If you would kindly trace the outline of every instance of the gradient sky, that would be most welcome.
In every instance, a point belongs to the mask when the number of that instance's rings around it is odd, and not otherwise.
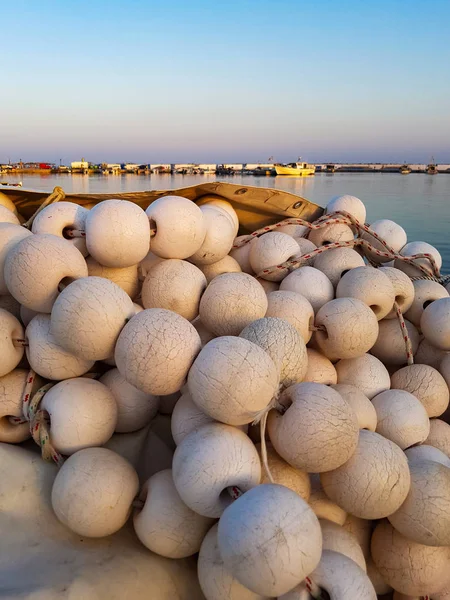
[[[242,162],[265,161],[272,155],[277,160],[294,160],[300,155],[310,161],[389,161],[428,162],[433,154],[438,163],[450,162],[450,1],[322,1],[305,3],[291,0],[207,2],[197,0],[164,2],[144,1],[15,1],[1,4],[0,161],[36,160],[68,163],[83,157],[93,162]]]

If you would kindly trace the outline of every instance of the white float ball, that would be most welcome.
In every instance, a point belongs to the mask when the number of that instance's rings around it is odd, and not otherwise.
[[[327,214],[329,214],[340,211],[344,211],[350,214],[362,224],[365,224],[366,214],[366,209],[364,203],[358,198],[354,196],[346,194],[347,195],[335,196],[330,200],[325,209]]]
[[[424,442],[428,435],[430,430],[430,423],[426,410],[420,401],[414,396],[408,392],[401,390],[387,390],[372,398],[372,402],[377,414],[377,433],[392,441],[404,450],[410,447]]]
[[[443,414],[449,406],[449,389],[444,378],[437,370],[427,365],[421,364],[413,364],[398,370],[391,377],[391,388],[394,389],[404,390],[412,394],[419,399],[422,404],[425,408],[429,417],[437,417]]]
[[[322,384],[305,382],[292,386],[284,391],[279,399],[279,403],[287,409],[282,415],[276,410],[270,411],[267,424],[270,439],[277,453],[295,468],[315,473],[329,471],[343,465],[353,454],[358,443],[358,421],[352,408],[336,391]]]
[[[409,310],[414,300],[415,291],[413,283],[409,277],[403,272],[398,269],[390,267],[381,267],[381,272],[387,276],[390,280],[394,289],[395,301],[403,314],[404,313]],[[396,313],[394,309],[383,318],[392,319],[396,318]]]
[[[264,271],[281,264],[294,257],[299,251],[299,247],[296,241],[290,236],[284,233],[278,231],[274,231],[265,234],[260,237],[255,239],[251,244],[249,258],[251,266],[254,272],[264,279],[271,281],[282,281],[285,271],[275,269],[275,273],[264,273]]]
[[[308,364],[306,346],[304,340],[293,326],[288,322],[283,319],[271,317],[265,317],[265,318],[254,321],[242,330],[239,337],[246,339],[261,347],[272,359],[279,371],[280,375],[280,384],[285,387],[301,382],[306,374]]]
[[[445,288],[440,284],[434,281],[426,280],[417,280],[412,282],[414,290],[414,298],[410,308],[405,312],[405,317],[417,327],[419,327],[422,314],[429,304],[436,300],[449,297],[449,295]]]
[[[311,348],[307,348],[308,363],[308,367],[304,378],[304,382],[312,382],[326,384],[337,384],[337,373],[335,367],[329,359],[319,352]]]
[[[233,258],[229,255],[225,256],[225,257],[214,263],[206,265],[201,265],[200,270],[202,271],[206,278],[208,285],[214,277],[226,273],[236,272],[237,273],[242,271],[240,266],[238,262]]]
[[[198,315],[200,299],[207,286],[206,278],[199,268],[189,262],[177,259],[168,259],[153,267],[147,275],[142,286],[142,303],[145,308],[163,308],[177,313],[189,321],[194,320]]]
[[[4,266],[7,255],[10,250],[23,239],[32,235],[32,233],[23,227],[15,224],[7,223],[0,223],[0,295],[10,294],[4,278]]]
[[[334,298],[334,288],[329,278],[316,268],[308,266],[304,266],[290,273],[280,284],[280,291],[290,291],[299,293],[309,301],[315,313],[325,304]]]
[[[450,458],[439,449],[427,444],[420,444],[422,445],[412,447],[405,450],[405,454],[408,458],[408,462],[411,463],[423,461],[431,461],[439,463],[446,467],[450,468]]]
[[[37,312],[50,313],[53,305],[59,293],[59,287],[61,283],[65,284],[88,275],[88,271],[85,259],[79,251],[66,240],[50,234],[36,234],[24,238],[9,251],[5,261],[4,272],[5,282],[11,294],[23,305]]]
[[[337,298],[322,306],[316,314],[315,325],[320,328],[314,333],[314,339],[321,352],[330,360],[347,359],[361,356],[371,349],[377,341],[379,330],[377,318],[372,310],[363,302],[355,298]]]
[[[171,469],[165,469],[151,476],[144,484],[138,499],[144,502],[142,509],[136,509],[133,518],[134,529],[140,541],[151,551],[168,558],[176,559],[188,557],[198,552],[206,534],[213,523],[212,519],[199,515],[187,507],[181,499],[174,485]]]
[[[376,527],[373,534],[371,544],[371,550],[374,563],[384,580],[398,592],[415,596],[433,594],[443,588],[448,580],[448,566],[450,562],[450,547],[434,547],[417,543],[408,539],[394,529],[388,521],[382,521]]]
[[[364,260],[360,254],[351,248],[337,248],[325,252],[317,256],[312,264],[329,278],[334,287],[336,287],[341,277],[348,271],[357,267],[364,266]]]
[[[427,438],[424,443],[432,446],[440,450],[450,457],[450,425],[440,419],[430,419],[430,432]]]
[[[169,195],[152,202],[145,211],[152,227],[156,227],[156,234],[151,240],[151,251],[158,256],[165,258],[185,259],[195,253],[202,246],[206,233],[206,225],[202,211],[194,202],[183,197]]]
[[[319,519],[325,519],[342,526],[345,524],[347,517],[347,512],[345,511],[327,496],[324,491],[321,483],[319,474],[310,474],[311,490],[309,500],[309,505]]]
[[[442,265],[442,257],[435,247],[425,242],[417,241],[406,243],[400,252],[401,255],[405,257],[410,257],[417,254],[430,254],[433,258],[438,269],[440,269]],[[424,274],[421,270],[412,264],[400,259],[396,259],[394,265],[397,268],[403,271],[408,275],[412,277],[419,276],[423,276]],[[414,260],[414,263],[422,266],[426,268],[428,272],[433,273],[432,265],[429,259],[425,258],[419,258]]]
[[[408,361],[407,351],[404,337],[405,335],[401,326],[397,319],[384,319],[378,322],[379,328],[378,337],[369,352],[385,364],[397,366],[405,365]],[[404,321],[411,344],[412,353],[415,354],[418,348],[420,337],[419,333],[414,325],[406,319]]]
[[[336,469],[321,474],[321,482],[324,490],[328,497],[345,510],[355,516],[365,519],[378,519],[388,516],[397,510],[405,500],[410,486],[410,473],[406,457],[400,448],[394,443],[375,432],[360,429],[359,436],[359,442],[355,452],[348,461]]]
[[[156,416],[160,402],[159,397],[144,393],[128,383],[116,368],[105,373],[99,380],[102,383],[110,390],[117,404],[118,412],[117,420],[115,431],[121,433],[133,432],[144,427]]]
[[[189,261],[198,266],[212,264],[222,259],[228,254],[232,247],[235,235],[235,225],[228,213],[217,207],[208,204],[200,207],[206,227],[206,234],[203,242],[199,249],[189,257]]]
[[[86,260],[88,271],[88,275],[108,279],[120,287],[133,299],[138,295],[140,286],[138,271],[138,265],[133,265],[129,267],[113,268],[115,267],[105,267],[89,256]]]
[[[101,264],[108,267],[128,267],[138,263],[148,254],[150,243],[150,230],[148,220],[144,212],[138,205],[128,201],[112,199],[100,202],[90,210],[86,219],[86,244],[90,255]]]
[[[359,389],[354,386],[345,384],[334,384],[330,386],[340,394],[342,398],[347,401],[352,408],[356,415],[360,429],[367,429],[375,432],[377,424],[377,413],[372,403]]]
[[[366,562],[361,548],[356,537],[341,526],[326,519],[320,519],[323,541],[323,550],[326,550],[340,553],[354,561],[363,571],[366,571]]]
[[[236,336],[251,322],[265,316],[268,304],[266,293],[257,280],[245,273],[227,273],[215,277],[208,286],[200,300],[199,311],[200,317],[206,328],[217,335],[231,335]]]
[[[440,365],[445,357],[450,353],[446,352],[437,348],[431,344],[424,337],[420,342],[416,353],[414,357],[414,362],[417,364],[425,364],[430,366],[436,369],[440,369]]]
[[[56,300],[52,310],[50,332],[54,337],[57,343],[69,352],[87,360],[101,360],[109,358],[113,355],[116,342],[121,331],[129,319],[136,315],[131,298],[121,288],[109,280],[98,277],[87,277],[75,281],[64,289]]]
[[[85,232],[86,219],[89,213],[87,209],[77,204],[71,202],[62,201],[49,205],[36,215],[33,221],[31,231],[36,234],[52,234],[67,239],[71,245],[75,246],[85,258],[89,253],[87,249],[85,237],[80,237],[70,238],[68,234],[68,230],[73,229]]]
[[[0,223],[8,223],[18,225],[20,225],[20,222],[17,216],[10,210],[4,206],[5,205],[0,204]]]
[[[25,335],[28,342],[26,353],[30,366],[36,373],[47,379],[59,381],[80,376],[84,374],[92,368],[95,361],[82,358],[67,351],[59,345],[51,332],[51,319],[50,315],[44,314],[37,314],[30,322],[26,329]]]
[[[0,308],[0,354],[1,358],[0,365],[0,377],[4,376],[17,367],[21,360],[24,354],[24,346],[15,340],[24,340],[24,330],[19,320],[6,310]]]
[[[103,445],[110,439],[115,429],[118,411],[116,402],[113,395],[107,387],[94,379],[80,377],[59,382],[47,392],[39,406],[50,414],[50,441],[57,451],[66,455],[71,455],[84,448]]]
[[[421,317],[420,326],[423,334],[428,341],[436,347],[445,351],[450,351],[450,297],[436,300],[429,305],[424,311]]]
[[[393,221],[386,219],[382,219],[374,222],[370,225],[370,229],[374,232],[393,249],[395,253],[399,253],[407,242],[407,235],[404,229],[399,225]],[[369,233],[365,232],[360,236],[369,242],[371,246],[383,253],[389,253],[389,257],[380,256],[376,253],[369,250],[368,249],[367,254],[374,263],[384,263],[389,262],[392,258],[390,253],[383,244],[378,241],[374,236]]]
[[[104,537],[112,534],[121,529],[129,517],[132,503],[138,491],[139,483],[138,476],[129,462],[111,450],[104,448],[90,448],[78,451],[66,461],[57,474],[53,485],[51,499],[53,509],[59,521],[78,535],[88,537]]]
[[[322,548],[322,539],[319,522],[307,503],[294,492],[283,486],[271,484],[265,484],[257,487],[242,496],[226,509],[219,522],[218,531],[218,542],[219,550],[225,565],[236,579],[251,590],[257,593],[273,597],[286,593],[301,582],[317,565],[320,559]]]
[[[277,484],[282,485],[292,490],[301,496],[304,500],[308,501],[311,493],[311,485],[308,473],[294,468],[282,458],[277,453],[269,442],[266,447],[267,455],[267,461],[272,478]],[[262,468],[261,483],[270,483],[270,480],[264,467]],[[259,456],[262,457],[261,445],[259,442],[256,446]]]
[[[256,448],[246,434],[234,427],[218,423],[209,423],[188,434],[177,447],[173,459],[172,467],[174,484],[183,502],[194,512],[207,517],[218,518],[229,505],[233,503],[233,497],[227,489],[234,486],[243,493],[259,484],[261,476],[261,464]]]
[[[395,294],[393,286],[389,278],[380,270],[367,266],[355,268],[349,271],[342,277],[337,286],[336,291],[336,298],[352,297],[360,300],[368,305],[374,312],[378,320],[382,319],[392,310],[395,299]]]
[[[189,371],[188,386],[192,399],[199,408],[214,419],[232,425],[241,425],[249,423],[259,416],[260,412],[265,410],[278,391],[279,383],[279,371],[272,359],[261,347],[245,339],[238,337],[226,336],[216,338],[208,343],[200,352]]]
[[[331,244],[337,242],[347,242],[354,239],[354,234],[352,228],[345,224],[338,223],[323,226],[320,228],[311,230],[307,238],[318,247]]]
[[[286,320],[294,327],[302,337],[307,344],[312,337],[312,327],[314,323],[314,311],[309,301],[303,296],[295,292],[278,290],[267,294],[268,306],[265,317],[274,317]]]
[[[193,401],[188,391],[185,391],[176,403],[171,416],[171,431],[175,444],[179,445],[187,435],[193,431],[197,431],[202,425],[213,423],[214,419],[202,411]]]
[[[239,243],[243,240],[248,238],[247,234],[235,238],[232,249],[230,250],[229,255],[237,261],[240,266],[242,271],[248,274],[252,274],[254,273],[250,263],[249,256],[250,252],[251,242],[247,242],[247,243],[239,247],[233,247]]]
[[[117,341],[115,351],[115,361],[120,372],[129,383],[147,394],[158,395],[166,395],[178,392],[184,383],[190,368],[201,347],[200,337],[194,327],[185,319],[179,315],[169,310],[155,308],[145,310],[137,314],[123,329]]]
[[[267,600],[267,596],[262,596],[253,592],[241,584],[231,573],[225,566],[219,551],[217,538],[218,526],[218,522],[209,530],[202,543],[198,558],[198,575],[200,586],[207,600]]]
[[[386,368],[380,360],[370,354],[365,354],[363,356],[351,359],[345,359],[338,361],[335,366],[337,374],[337,383],[348,384],[359,388],[362,393],[371,399],[376,395],[386,390],[390,389],[390,378],[389,373]]]

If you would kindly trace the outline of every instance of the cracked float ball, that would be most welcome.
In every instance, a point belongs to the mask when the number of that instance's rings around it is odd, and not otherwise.
[[[248,235],[242,235],[235,238],[234,240],[232,249],[230,251],[229,255],[237,261],[241,268],[241,271],[251,275],[255,274],[254,273],[249,260],[250,248],[251,244],[254,240],[254,239],[239,247],[233,247],[246,239],[248,239]]]
[[[407,235],[404,229],[399,225],[393,221],[386,219],[382,219],[374,222],[370,225],[370,229],[378,235],[396,253],[400,252],[407,242]],[[363,240],[366,240],[377,250],[381,252],[390,254],[390,252],[384,245],[368,232],[363,232],[361,236]],[[367,250],[367,255],[373,263],[383,263],[388,262],[392,259],[389,257],[381,256],[371,250]]]
[[[325,304],[334,298],[334,288],[329,278],[316,268],[308,266],[304,266],[297,269],[285,277],[280,285],[280,291],[290,291],[299,293],[309,301],[315,313]]]
[[[339,196],[336,196],[331,199],[327,205],[325,210],[327,215],[340,211],[344,211],[350,214],[362,224],[365,224],[366,214],[366,209],[364,203],[357,197],[350,195],[343,195]]]
[[[56,342],[69,352],[86,360],[101,360],[109,358],[113,355],[116,342],[121,331],[129,319],[136,315],[131,298],[117,285],[106,279],[98,277],[85,277],[74,282],[65,288],[58,297],[52,309],[50,333],[54,336]]]
[[[206,265],[201,265],[200,269],[205,276],[208,284],[217,276],[226,273],[237,273],[242,272],[241,268],[238,262],[233,258],[229,255],[228,255],[214,263]]]
[[[429,417],[437,417],[443,414],[449,406],[449,389],[443,376],[435,369],[427,365],[421,364],[413,364],[402,368],[395,372],[391,377],[391,385],[392,389],[403,390],[412,394],[419,400],[425,408]]]
[[[434,260],[438,269],[440,269],[442,265],[442,257],[435,247],[425,242],[419,241],[414,241],[406,244],[400,251],[401,256],[410,257],[419,254],[430,254]],[[405,272],[409,277],[423,276],[424,272],[415,265],[420,265],[426,269],[429,273],[433,273],[432,264],[430,260],[424,257],[425,258],[420,258],[414,259],[414,265],[397,258],[394,263],[394,267]]]
[[[219,423],[206,424],[187,435],[176,448],[172,465],[174,484],[183,502],[193,511],[206,517],[218,518],[229,505],[233,503],[233,497],[227,488],[237,487],[243,493],[259,484],[261,477],[261,465],[257,450],[248,436],[237,428]]]
[[[0,204],[12,212],[13,212],[17,217],[18,213],[16,206],[12,200],[5,194],[1,192],[0,193]]]
[[[397,444],[402,450],[406,449],[417,444],[423,443],[429,434],[430,428],[430,422],[425,408],[420,401],[413,395],[408,392],[401,390],[388,390],[379,394],[372,399],[372,402],[377,414],[377,433]]]
[[[59,381],[80,376],[84,374],[92,368],[95,361],[82,358],[67,351],[59,345],[51,332],[51,319],[50,315],[44,314],[37,314],[30,322],[26,329],[25,335],[28,342],[26,353],[30,366],[36,373],[47,379]]]
[[[359,299],[372,309],[378,320],[382,319],[392,310],[395,299],[395,294],[393,286],[389,278],[380,270],[367,266],[355,268],[346,273],[339,282],[336,289],[336,298],[350,297]]]
[[[109,440],[114,432],[117,421],[117,405],[113,395],[107,387],[94,379],[80,377],[63,381],[55,385],[46,393],[39,407],[48,412],[50,419],[50,441],[57,451],[65,455],[71,455],[84,448],[97,446],[101,446]]]
[[[358,422],[355,414],[349,404],[334,390],[322,384],[304,382],[292,386],[284,391],[278,401],[286,409],[283,414],[273,409],[269,414],[267,425],[270,439],[277,453],[294,467],[308,472],[319,473],[338,468],[351,458],[358,444]]]
[[[156,233],[151,240],[151,251],[158,256],[164,258],[170,258],[185,259],[197,252],[204,242],[206,233],[206,223],[201,209],[193,202],[183,197],[168,195],[151,203],[145,212],[150,222],[150,227],[156,229]]]
[[[369,352],[386,365],[395,366],[400,366],[404,365],[408,362],[408,358],[403,329],[397,319],[384,319],[378,322],[379,328],[378,337]],[[411,343],[412,353],[414,355],[418,348],[420,335],[416,327],[406,319],[404,319],[405,326]]]
[[[312,327],[314,324],[314,311],[309,301],[303,296],[295,292],[277,290],[268,294],[268,308],[265,316],[279,318],[289,322],[298,332],[302,337],[305,343],[308,343],[312,335]]]
[[[344,359],[337,362],[335,366],[337,374],[337,382],[331,383],[348,384],[357,387],[366,396],[371,399],[376,395],[386,390],[390,389],[390,378],[389,373],[386,368],[380,360],[370,354],[366,354],[360,357],[349,359]]]
[[[364,519],[380,519],[389,515],[396,511],[406,498],[410,485],[410,476],[408,462],[405,455],[397,445],[374,432],[360,429],[359,436],[359,441],[355,452],[347,462],[336,469],[321,474],[321,482],[324,490],[328,497],[345,510],[355,516]]]
[[[447,467],[450,467],[450,458],[440,450],[430,445],[424,444],[412,447],[405,450],[405,454],[408,458],[408,462],[410,463],[423,460],[437,462]]]
[[[414,301],[414,296],[415,292],[413,283],[407,275],[398,269],[391,267],[381,267],[380,271],[389,278],[394,289],[395,301],[403,314],[408,311]],[[388,319],[393,319],[397,316],[394,308],[383,318]]]
[[[0,376],[1,377],[11,372],[20,362],[24,354],[24,346],[19,342],[24,340],[24,330],[19,320],[6,310],[0,309]]]
[[[191,556],[199,551],[204,537],[214,522],[211,518],[202,516],[188,508],[181,499],[174,484],[171,469],[165,469],[151,476],[144,484],[139,495],[139,500],[144,502],[142,509],[135,509],[133,519],[134,529],[140,541],[151,551],[168,558],[177,559]]]
[[[133,265],[129,267],[113,268],[115,267],[105,267],[89,256],[86,260],[88,271],[88,275],[108,279],[120,287],[133,299],[138,295],[140,284],[139,285],[138,265]]]
[[[270,472],[274,480],[279,484],[291,489],[308,502],[311,492],[311,485],[308,473],[294,468],[278,455],[272,446],[269,443],[266,448],[267,452],[267,460]],[[261,484],[270,482],[269,478],[264,468],[262,469]],[[262,454],[261,445],[259,442],[256,446],[260,458]]]
[[[87,277],[88,271],[85,259],[79,251],[66,240],[52,234],[34,234],[23,239],[10,250],[6,258],[4,269],[5,282],[10,292],[18,302],[28,308],[39,312],[50,313],[59,293],[59,287],[61,283],[65,285],[80,278]]]
[[[266,600],[267,596],[262,596],[251,591],[240,583],[225,566],[219,551],[217,538],[218,532],[218,522],[211,527],[203,540],[198,557],[198,575],[200,586],[205,597],[209,600]]]
[[[112,200],[101,201],[89,211],[86,220],[86,242],[89,253],[96,261],[107,267],[128,267],[139,263],[148,254],[150,243],[150,228],[145,212],[136,204],[123,200]]]
[[[171,416],[171,431],[173,439],[176,445],[179,445],[187,435],[193,431],[196,431],[203,425],[215,422],[212,418],[201,410],[193,401],[188,391],[185,391],[176,403]]]
[[[331,361],[318,351],[311,348],[307,348],[308,366],[307,371],[304,378],[304,382],[312,382],[326,384],[337,384],[337,373],[335,368]]]
[[[264,317],[267,309],[268,303],[265,291],[255,278],[245,273],[225,273],[214,278],[208,286],[200,299],[199,312],[201,320],[207,329],[219,336],[237,336],[248,324],[257,319]]]
[[[450,561],[450,547],[434,547],[417,543],[408,539],[394,529],[388,521],[383,521],[376,526],[373,534],[371,544],[371,552],[376,567],[385,581],[397,591],[404,594],[415,596],[434,594],[443,588],[449,579],[448,568]]]
[[[425,338],[436,347],[445,351],[450,351],[450,297],[436,300],[426,307],[420,319],[420,327]]]
[[[345,384],[332,384],[330,387],[337,391],[349,404],[355,413],[357,418],[360,429],[367,429],[375,432],[377,424],[377,413],[372,403],[359,389],[354,386]]]
[[[430,432],[427,438],[424,443],[432,446],[440,450],[450,457],[450,427],[447,423],[440,419],[430,419]]]
[[[262,484],[245,493],[228,507],[220,518],[218,528],[218,541],[219,551],[225,566],[238,581],[253,592],[272,597],[284,594],[297,585],[312,572],[319,562],[322,549],[322,539],[319,521],[307,503],[295,492],[283,486],[274,484]]]
[[[195,360],[189,372],[188,381],[188,389],[195,404],[212,418],[230,425],[244,425],[252,422],[266,409],[273,398],[277,395],[279,387],[279,369],[267,352],[255,343],[239,337],[226,336],[215,338],[206,345]]]
[[[306,373],[308,365],[306,347],[304,340],[293,326],[285,320],[272,317],[265,317],[265,318],[254,321],[242,330],[239,337],[246,339],[256,344],[266,351],[278,368],[280,375],[280,383],[284,388],[289,386],[302,381]]]
[[[49,205],[36,215],[33,221],[31,230],[35,234],[52,234],[67,239],[71,245],[75,246],[85,258],[89,253],[87,249],[85,237],[80,237],[70,238],[70,230],[76,230],[85,232],[86,221],[89,211],[83,207],[71,202],[60,201]]]
[[[144,308],[163,308],[177,313],[189,321],[194,320],[198,315],[200,299],[207,286],[206,278],[199,268],[189,262],[177,259],[168,259],[154,266],[147,275],[142,285],[142,301]]]
[[[319,521],[321,526],[323,542],[323,550],[327,550],[339,553],[346,556],[356,563],[363,571],[367,571],[366,562],[363,552],[356,537],[351,533],[347,531],[341,526],[326,519],[320,519]]]
[[[252,269],[256,274],[260,274],[261,278],[271,281],[281,281],[287,271],[275,269],[275,273],[264,273],[263,271],[281,264],[297,255],[299,251],[299,246],[293,238],[285,233],[276,231],[266,233],[252,242],[250,247],[249,258]]]
[[[0,223],[8,223],[18,225],[20,225],[20,222],[17,216],[10,210],[4,206],[5,205],[0,204]]]
[[[325,519],[339,525],[344,526],[348,517],[347,513],[344,510],[327,497],[322,487],[319,474],[310,474],[311,490],[308,502],[314,512],[319,519]]]
[[[155,308],[145,310],[137,314],[123,329],[117,341],[115,352],[115,360],[119,371],[130,384],[147,394],[160,395],[168,395],[179,391],[185,382],[189,370],[201,347],[200,337],[194,327],[185,319],[176,313],[168,310]]]
[[[23,414],[22,399],[24,390],[29,374],[27,370],[21,369],[16,369],[0,378],[0,442],[13,443],[20,443],[30,438],[30,424],[27,422],[22,424],[18,424],[11,422],[10,417],[22,418]],[[31,390],[31,396],[42,386],[43,382],[40,377],[36,377]]]
[[[234,224],[235,228],[235,235],[237,235],[239,228],[239,220],[237,215],[231,203],[218,196],[210,194],[206,194],[208,195],[203,196],[196,202],[198,206],[206,205],[221,209],[221,210],[226,212],[231,218]]]
[[[138,476],[129,462],[111,450],[104,448],[88,448],[79,451],[67,459],[57,474],[53,484],[51,498],[52,506],[57,518],[67,527],[80,536],[91,537],[106,537],[121,529],[130,515],[132,503],[138,492],[139,486]]]
[[[336,287],[341,277],[348,271],[357,267],[364,266],[364,260],[360,254],[351,248],[335,248],[317,256],[314,260],[314,267],[318,269],[329,278],[334,287]]]
[[[332,360],[355,358],[363,355],[373,347],[377,340],[379,330],[377,318],[371,309],[363,302],[355,298],[338,298],[329,302],[321,307],[316,315],[315,324],[319,328],[314,335],[314,339],[323,355]]]
[[[0,223],[0,295],[10,294],[4,278],[4,266],[7,255],[10,250],[23,239],[32,235],[30,231],[21,226],[9,223]]]
[[[440,284],[434,281],[418,279],[420,280],[413,281],[414,295],[413,301],[409,309],[405,313],[405,317],[417,327],[419,327],[422,314],[429,304],[436,300],[449,297],[447,290]]]
[[[398,510],[387,518],[396,530],[409,539],[418,543],[430,546],[450,546],[450,469],[438,462],[421,459],[408,462],[411,475],[411,484],[409,492],[404,502]]]
[[[119,433],[124,433],[136,431],[144,427],[156,416],[160,402],[159,397],[144,393],[128,383],[116,368],[104,374],[99,380],[103,384],[110,390],[116,400],[118,411],[117,422],[114,430]]]
[[[350,226],[342,223],[337,223],[333,224],[325,225],[319,228],[310,230],[308,237],[308,239],[318,247],[328,245],[337,242],[347,242],[354,239],[354,232]]]
[[[205,205],[200,207],[206,227],[206,234],[202,244],[198,250],[189,257],[189,261],[198,266],[212,264],[222,259],[228,254],[232,247],[235,235],[235,225],[233,220],[227,212],[217,207],[210,205]]]

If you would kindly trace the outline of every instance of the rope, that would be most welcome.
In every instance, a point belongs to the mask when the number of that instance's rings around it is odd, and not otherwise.
[[[65,198],[65,194],[62,188],[58,186],[56,186],[51,194],[44,201],[30,218],[23,225],[24,228],[30,229],[34,220],[39,213],[50,204],[57,202]]]
[[[445,275],[438,278],[434,276],[428,275],[410,277],[412,281],[423,280],[430,280],[440,284],[444,286],[448,284],[450,281],[450,273],[449,275]]]
[[[42,458],[48,462],[54,461],[60,468],[64,462],[62,455],[51,444],[49,432],[49,417],[48,412],[39,408],[41,402],[47,391],[53,387],[54,383],[49,383],[39,388],[32,398],[31,395],[32,390],[36,377],[36,373],[32,370],[29,371],[22,397],[22,417],[10,417],[10,422],[17,425],[22,424],[29,423],[30,431],[34,441],[41,447]]]
[[[401,329],[403,337],[405,343],[407,362],[408,365],[413,365],[414,363],[412,346],[408,331],[400,308],[397,302],[394,302],[394,310],[398,319]]]

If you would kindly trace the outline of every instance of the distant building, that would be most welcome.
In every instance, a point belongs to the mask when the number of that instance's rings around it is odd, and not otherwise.
[[[133,172],[138,170],[141,166],[140,164],[126,163],[123,167],[125,171],[128,171]]]
[[[217,169],[217,164],[200,164],[199,163],[198,168],[205,173],[215,173]]]
[[[84,170],[89,168],[90,164],[89,162],[84,160],[84,158],[83,157],[81,161],[79,161],[71,162],[71,168],[74,170]]]
[[[230,169],[234,171],[242,171],[244,167],[244,165],[242,164],[235,163],[231,164],[225,164],[222,166],[226,169]]]
[[[155,164],[150,164],[150,167],[153,172],[158,173],[171,173],[174,169],[175,165],[171,164],[164,164],[159,163]]]

